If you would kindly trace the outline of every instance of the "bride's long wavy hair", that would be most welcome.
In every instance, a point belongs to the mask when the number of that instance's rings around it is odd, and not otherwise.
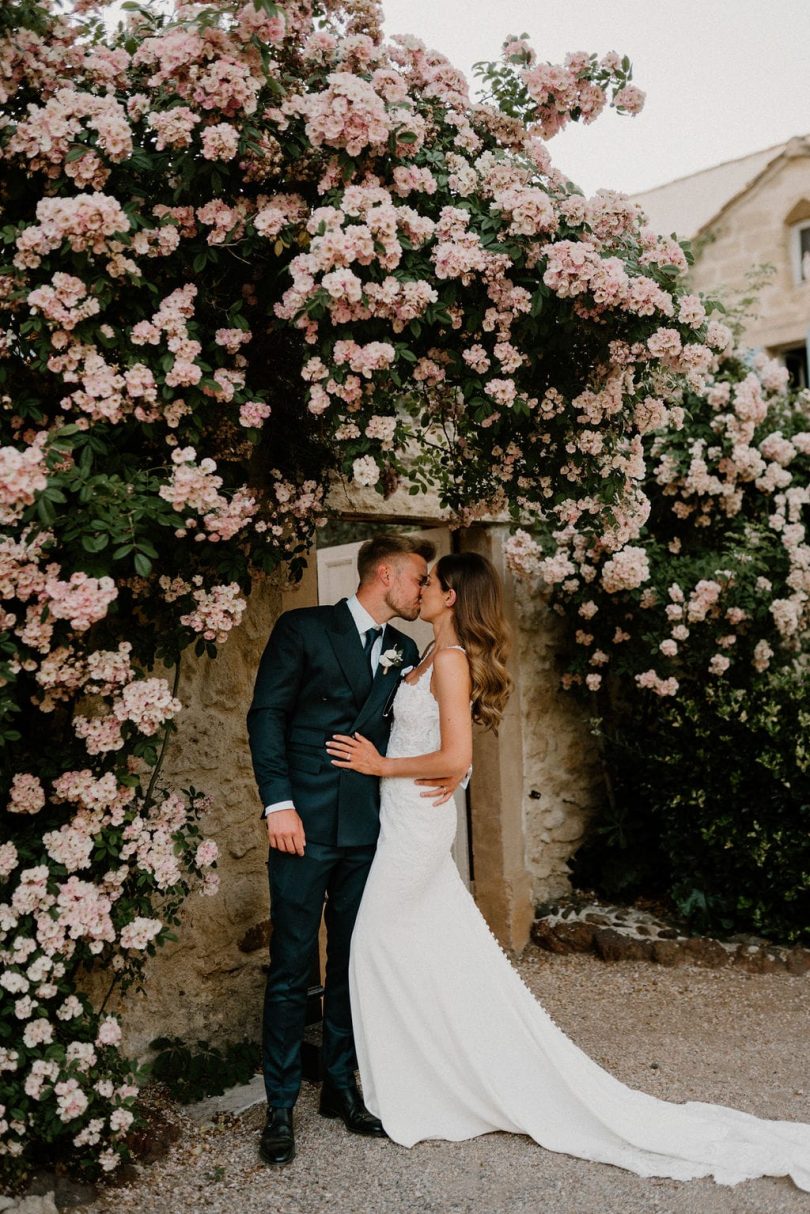
[[[472,684],[472,719],[477,723],[496,732],[513,686],[513,681],[506,667],[510,649],[510,636],[504,613],[502,584],[490,560],[476,553],[443,555],[432,569],[443,589],[455,591],[454,617],[456,632],[469,660]]]

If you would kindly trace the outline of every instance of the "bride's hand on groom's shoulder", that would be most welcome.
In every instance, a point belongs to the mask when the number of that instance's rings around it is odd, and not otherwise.
[[[337,734],[325,745],[333,766],[373,776],[383,776],[383,758],[372,742],[356,732],[353,736]]]

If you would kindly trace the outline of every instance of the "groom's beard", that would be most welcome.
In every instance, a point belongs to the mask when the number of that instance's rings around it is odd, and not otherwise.
[[[398,612],[398,616],[407,621],[412,621],[418,619],[420,614],[421,605],[419,605],[415,608],[406,610],[401,608]]]
[[[419,616],[421,608],[421,600],[415,604],[404,604],[400,602],[396,602],[389,598],[385,601],[396,617],[409,621],[416,620]]]

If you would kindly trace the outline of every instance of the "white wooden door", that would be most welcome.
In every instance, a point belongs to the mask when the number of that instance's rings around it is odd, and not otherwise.
[[[358,583],[356,561],[361,542],[317,549],[318,603],[324,605],[333,604],[354,594]],[[454,859],[465,884],[470,885],[469,845],[467,799],[465,790],[459,789],[455,795],[458,818],[457,834],[453,849]],[[414,640],[422,654],[433,639],[432,626],[420,620],[408,621],[397,618],[394,626]],[[451,552],[451,536],[448,528],[433,528],[411,534],[432,540],[436,547],[437,558]]]

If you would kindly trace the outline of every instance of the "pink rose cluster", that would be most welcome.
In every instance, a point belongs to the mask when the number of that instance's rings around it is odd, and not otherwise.
[[[47,487],[45,440],[45,433],[37,436],[33,443],[21,451],[13,447],[0,447],[0,523],[11,524],[21,517],[26,507],[33,503],[37,494]]]
[[[7,159],[25,158],[32,172],[40,171],[53,180],[63,174],[74,180],[79,187],[103,188],[111,172],[104,162],[118,163],[129,158],[133,151],[132,132],[127,114],[123,106],[109,94],[98,94],[71,87],[60,87],[43,105],[29,104],[27,116],[14,127],[4,154]],[[78,157],[68,154],[80,147],[84,153]],[[83,138],[92,131],[92,141],[85,143]]]
[[[258,510],[256,498],[244,488],[236,490],[229,499],[219,491],[223,483],[221,476],[215,475],[216,463],[212,458],[204,458],[198,464],[196,450],[192,447],[175,449],[172,454],[172,479],[160,487],[159,493],[179,514],[187,515],[190,510],[202,516],[203,530],[196,532],[196,541],[226,542],[248,525]],[[192,516],[184,518],[184,525],[177,529],[176,533],[180,539],[197,527],[199,521]],[[265,412],[261,409],[248,415],[257,421]]]
[[[369,82],[351,72],[333,72],[327,78],[327,87],[320,92],[294,99],[295,108],[306,117],[306,133],[311,143],[317,147],[322,145],[343,149],[351,156],[356,156],[367,149],[380,151],[386,144],[392,127],[385,101]]]
[[[627,545],[608,559],[602,567],[601,578],[602,585],[608,594],[637,589],[644,582],[649,580],[650,574],[649,560],[646,549]]]
[[[6,807],[7,812],[29,814],[36,814],[45,806],[45,795],[41,782],[37,776],[29,773],[16,773],[12,779],[9,801]]]
[[[121,724],[130,723],[142,734],[149,736],[154,735],[162,726],[181,711],[183,703],[171,694],[167,680],[160,678],[146,678],[134,680],[126,685],[113,701],[112,710],[114,716]]]
[[[620,257],[603,258],[593,243],[583,240],[562,240],[542,246],[542,252],[548,261],[542,280],[561,299],[591,294],[599,312],[609,308],[617,308],[642,316],[651,316],[658,312],[670,317],[673,313],[674,307],[671,294],[660,287],[654,280],[643,275],[629,276]],[[657,357],[672,353],[672,349],[657,338],[648,342],[649,352]],[[680,336],[673,331],[678,340],[674,353],[681,354]]]
[[[97,579],[81,572],[74,572],[66,581],[55,577],[47,579],[43,588],[49,614],[55,619],[68,621],[72,629],[78,632],[84,631],[106,616],[109,606],[118,596],[118,590],[113,579],[106,576]]]
[[[221,161],[232,160],[237,154],[239,143],[239,131],[229,123],[218,123],[205,128],[202,133],[201,141],[203,157],[208,160]]]
[[[567,125],[574,113],[585,123],[593,122],[607,105],[607,90],[613,84],[611,105],[621,112],[637,115],[643,107],[646,94],[630,83],[617,84],[623,80],[620,57],[612,51],[598,62],[596,56],[580,52],[569,53],[563,65],[537,63],[530,48],[524,42],[512,40],[505,44],[504,53],[507,60],[520,64],[519,75],[536,107],[533,117],[544,139],[550,139]]]
[[[103,690],[107,695],[116,690],[108,711],[100,715],[91,716],[76,714],[73,720],[73,727],[77,737],[84,741],[88,754],[97,755],[122,749],[125,740],[121,727],[127,724],[134,726],[136,731],[150,737],[165,723],[173,718],[182,708],[181,702],[171,695],[166,679],[157,678],[133,678],[121,687],[107,685]]]
[[[227,640],[231,630],[239,625],[247,604],[237,583],[212,587],[209,591],[197,587],[193,592],[195,606],[193,610],[180,617],[180,623],[202,636],[204,640],[221,644]]]
[[[25,228],[17,239],[14,263],[17,268],[36,268],[41,262],[42,258],[60,247],[65,241],[73,252],[86,252],[98,255],[114,252],[112,237],[127,233],[130,228],[130,221],[118,200],[103,193],[96,192],[66,197],[43,198],[37,205],[36,212],[37,222]]]
[[[505,554],[508,566],[518,577],[529,577],[539,572],[541,559],[541,548],[529,533],[522,529],[517,529],[505,543]]]
[[[56,272],[53,277],[50,285],[42,286],[28,295],[27,303],[31,309],[40,311],[52,327],[70,331],[78,324],[99,312],[100,304],[96,298],[88,297],[87,285],[74,275]]]
[[[222,36],[204,37],[201,32],[189,27],[175,27],[143,39],[132,57],[132,68],[152,69],[146,83],[154,96],[160,96],[163,89],[184,102],[205,112],[215,111],[227,118],[255,115],[258,104],[258,94],[264,82],[260,56],[243,54],[237,42],[241,37],[248,46],[253,35],[251,21],[242,17],[234,24],[235,44]]]
[[[161,151],[167,148],[183,148],[191,145],[194,128],[201,122],[201,117],[188,107],[180,105],[163,111],[153,111],[146,116],[149,127],[156,133],[156,150]]]
[[[679,687],[679,681],[673,677],[663,678],[653,669],[649,669],[635,675],[635,682],[639,687],[653,691],[657,695],[663,697],[673,696],[677,694]]]

